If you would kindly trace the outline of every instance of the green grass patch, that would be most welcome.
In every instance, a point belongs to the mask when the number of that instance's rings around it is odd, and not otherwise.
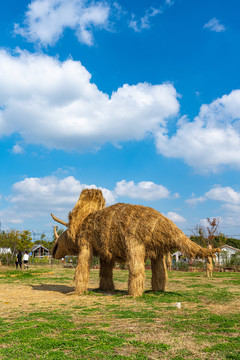
[[[43,359],[136,359],[205,360],[209,359],[240,360],[240,336],[239,332],[240,314],[237,310],[239,303],[240,290],[239,285],[240,273],[215,273],[213,278],[207,280],[205,272],[193,273],[173,271],[169,273],[169,291],[156,293],[149,290],[151,274],[150,270],[146,271],[146,290],[141,298],[134,298],[126,295],[128,271],[114,270],[116,290],[108,293],[97,290],[99,279],[99,270],[91,270],[90,277],[91,291],[80,297],[65,295],[68,290],[72,291],[74,269],[55,268],[51,269],[30,269],[22,271],[6,270],[0,272],[0,288],[12,290],[13,295],[18,288],[20,301],[14,309],[15,298],[0,298],[0,305],[3,309],[0,319],[0,360]],[[178,301],[183,306],[179,309],[173,305]],[[25,305],[24,288],[28,293]],[[23,297],[21,301],[21,290]]]

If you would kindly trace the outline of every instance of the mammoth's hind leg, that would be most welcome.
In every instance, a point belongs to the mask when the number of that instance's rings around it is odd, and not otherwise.
[[[113,290],[114,288],[113,277],[113,273],[114,261],[112,260],[107,260],[104,258],[100,257],[100,283],[99,288],[102,290]]]
[[[145,281],[145,248],[144,244],[139,243],[134,239],[129,239],[132,240],[128,242],[128,251],[129,269],[128,292],[128,294],[134,297],[140,296],[143,294]]]
[[[75,273],[76,290],[76,294],[80,295],[87,291],[88,282],[89,278],[89,274],[92,260],[92,250],[88,243],[87,245],[82,246],[78,257],[78,262]]]
[[[164,255],[160,254],[158,254],[156,258],[151,258],[152,279],[152,290],[155,291],[164,291],[166,290],[167,280],[168,279],[167,274],[166,264]]]

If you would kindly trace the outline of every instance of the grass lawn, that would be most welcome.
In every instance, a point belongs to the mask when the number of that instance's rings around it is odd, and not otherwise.
[[[53,267],[37,268],[32,266],[28,270],[18,271],[0,267],[0,359],[140,359],[161,359],[174,360],[189,359],[193,360],[208,359],[222,359],[240,360],[240,273],[215,273],[212,279],[206,278],[205,273],[175,272],[169,273],[168,291],[164,293],[154,293],[150,291],[151,272],[147,269],[145,292],[143,296],[135,299],[127,295],[127,283],[128,273],[124,270],[115,270],[114,275],[116,291],[109,293],[103,293],[97,290],[98,284],[98,270],[91,270],[88,294],[79,297],[74,294],[73,269],[65,269],[59,266]],[[177,302],[181,303],[180,309],[173,305]]]

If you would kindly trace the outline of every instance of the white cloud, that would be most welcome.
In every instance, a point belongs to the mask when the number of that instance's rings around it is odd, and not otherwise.
[[[79,197],[82,190],[86,188],[96,188],[101,189],[106,200],[106,205],[109,206],[116,202],[119,196],[124,196],[130,198],[135,198],[147,200],[152,200],[166,198],[170,198],[170,192],[163,185],[157,185],[152,182],[142,182],[135,184],[132,182],[121,181],[117,183],[115,189],[112,191],[106,188],[98,187],[94,184],[83,184],[71,175],[61,179],[55,176],[48,176],[41,178],[26,178],[23,180],[15,183],[12,187],[12,194],[6,200],[10,205],[6,208],[0,211],[0,218],[3,224],[19,224],[32,219],[41,219],[46,218],[50,221],[50,213],[53,213],[63,220],[67,221],[68,212],[72,209]]]
[[[151,27],[150,20],[151,18],[156,16],[157,15],[162,13],[162,10],[152,7],[145,11],[145,15],[139,19],[136,19],[136,17],[133,13],[131,21],[129,23],[129,27],[133,29],[136,32],[140,32],[144,29],[147,29]]]
[[[240,206],[240,192],[235,191],[235,190],[230,187],[226,187],[216,186],[209,191],[205,194],[205,195],[207,199],[219,201],[234,204],[239,204]]]
[[[204,202],[208,200],[217,201],[223,203],[222,208],[226,210],[230,210],[234,212],[237,212],[240,208],[240,192],[235,190],[229,186],[223,187],[219,185],[215,185],[207,192],[204,195],[197,198],[191,198],[185,201],[188,203],[192,205],[196,205],[198,203]]]
[[[18,144],[15,144],[12,149],[12,152],[15,154],[23,154],[25,152],[23,148]]]
[[[95,185],[80,184],[80,181],[71,176],[60,179],[54,176],[48,176],[50,177],[38,178],[26,178],[22,181],[18,182],[13,185],[13,195],[10,196],[8,200],[13,204],[31,209],[37,208],[37,211],[46,211],[51,206],[60,211],[68,207],[73,207],[77,200],[82,190],[86,188],[97,188]],[[107,203],[111,204],[116,200],[108,189],[100,188],[102,190]]]
[[[10,206],[0,211],[0,217],[3,223],[16,224],[22,223],[28,219],[48,217],[50,221],[50,213],[53,212],[64,220],[67,220],[68,212],[72,209],[79,197],[82,190],[86,188],[98,188],[94,185],[81,184],[80,181],[71,176],[60,179],[55,176],[49,176],[42,178],[26,178],[23,180],[15,183],[12,188],[12,193],[6,200],[9,202]],[[113,194],[110,190],[100,187],[106,200],[107,205],[111,205],[115,202],[115,198]]]
[[[204,28],[206,28],[210,30],[210,31],[217,32],[222,32],[226,31],[226,27],[222,24],[221,24],[217,18],[213,18],[208,21],[210,22],[207,22],[204,26]]]
[[[194,197],[186,200],[186,204],[187,203],[191,205],[198,205],[196,204],[204,202],[206,201],[206,197],[202,196],[201,197],[195,198]]]
[[[119,197],[120,196],[132,198],[136,198],[146,200],[155,200],[165,198],[169,198],[170,194],[169,190],[165,187],[161,185],[158,185],[152,182],[148,181],[143,181],[136,184],[132,181],[127,182],[126,180],[122,180],[116,184],[116,186],[114,190],[115,194]]]
[[[77,36],[80,41],[88,45],[93,45],[93,30],[103,28],[107,29],[110,10],[109,6],[106,2],[102,1],[97,2],[93,0],[90,4],[87,0],[33,0],[28,6],[28,10],[25,14],[24,26],[22,27],[18,24],[15,25],[15,32],[27,38],[31,42],[36,42],[44,46],[55,44],[63,34],[64,30],[68,28],[75,30]]]
[[[168,212],[166,216],[175,223],[182,223],[186,222],[186,219],[182,216],[174,212]]]
[[[62,63],[54,58],[45,55],[20,52],[13,56],[2,50],[0,54],[0,132],[2,136],[18,132],[21,136],[25,143],[40,144],[50,148],[82,150],[92,148],[97,148],[107,142],[115,143],[131,140],[141,140],[150,133],[154,133],[160,126],[165,126],[168,119],[178,113],[179,107],[176,91],[172,84],[153,85],[146,83],[140,83],[132,86],[125,84],[110,96],[100,91],[95,84],[91,83],[91,75],[80,63],[70,59]]]
[[[190,121],[184,116],[178,124],[177,132],[170,137],[163,131],[159,131],[156,137],[156,145],[159,152],[165,156],[177,158],[183,158],[186,163],[200,171],[216,172],[223,166],[228,166],[240,168],[240,90],[234,90],[229,95],[225,95],[214,101],[209,105],[202,105],[199,114],[193,121]]]

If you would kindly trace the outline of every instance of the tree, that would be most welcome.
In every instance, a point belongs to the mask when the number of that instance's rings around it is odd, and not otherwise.
[[[10,263],[14,261],[14,258],[18,250],[19,251],[28,251],[31,249],[32,245],[32,241],[31,232],[27,230],[21,232],[16,230],[12,230],[7,232],[4,231],[0,233],[0,247],[9,248],[11,249],[11,254],[6,254],[6,262],[7,266]]]
[[[214,240],[215,238],[218,234],[218,229],[220,220],[219,216],[218,218],[212,218],[212,220],[209,218],[207,218],[208,225],[206,226],[207,234],[208,234],[207,241],[208,245],[212,245],[214,248]]]
[[[223,234],[219,234],[218,230],[220,219],[221,218],[207,218],[207,225],[205,226],[201,224],[195,226],[193,233],[194,235],[191,236],[191,240],[195,242],[201,246],[205,247],[208,245],[212,245],[213,247],[217,247],[222,245],[226,239]]]
[[[204,227],[200,224],[195,226],[193,230],[194,235],[190,237],[192,241],[196,242],[199,245],[203,247],[206,247],[207,242],[206,239],[206,231]]]
[[[31,232],[27,230],[26,230],[19,233],[19,238],[17,243],[18,249],[19,250],[24,251],[22,250],[29,251],[30,251],[32,247],[33,243],[32,242]]]

